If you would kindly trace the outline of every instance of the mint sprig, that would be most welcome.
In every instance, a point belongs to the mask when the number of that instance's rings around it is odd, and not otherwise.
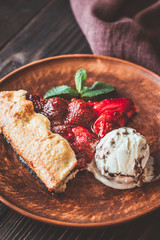
[[[56,96],[67,95],[71,95],[69,96],[77,98],[79,94],[78,93],[77,91],[66,85],[61,85],[63,86],[59,86],[51,89],[44,95],[44,98],[48,98]]]
[[[76,88],[79,94],[80,92],[81,94],[82,89],[83,90],[85,83],[85,82],[87,78],[87,74],[85,70],[83,69],[79,69],[76,74],[75,77],[75,82]]]
[[[81,91],[81,95],[82,99],[84,97],[90,98],[95,97],[100,95],[109,93],[115,90],[115,89],[112,85],[103,83],[104,82],[97,82],[93,84],[92,87],[88,88],[90,87],[84,87],[82,93]]]
[[[92,87],[86,87],[85,84],[87,78],[87,74],[85,70],[81,68],[81,69],[78,70],[75,76],[75,80],[76,90],[75,90],[70,87],[66,85],[55,87],[49,90],[44,96],[44,98],[48,98],[58,96],[63,96],[65,99],[65,95],[76,98],[91,98],[96,97],[101,95],[110,93],[116,89],[112,86],[113,85],[102,83],[104,82],[97,82],[92,85]]]

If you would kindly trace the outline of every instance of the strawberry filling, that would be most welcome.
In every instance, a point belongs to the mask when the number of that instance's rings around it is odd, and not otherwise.
[[[136,110],[136,108],[133,103],[131,99],[124,98],[110,99],[106,99],[100,102],[92,102],[90,101],[86,102],[82,100],[74,98],[69,102],[59,97],[55,97],[47,99],[45,99],[41,96],[37,94],[27,94],[25,98],[33,102],[34,109],[35,111],[44,115],[50,120],[51,124],[51,130],[53,133],[57,133],[66,138],[76,155],[77,161],[77,168],[80,169],[85,168],[86,164],[91,162],[94,157],[96,146],[101,138],[103,138],[106,134],[114,129],[124,126],[127,121],[132,117]]]
[[[44,115],[55,125],[59,125],[63,123],[64,118],[68,110],[68,105],[67,101],[64,100],[58,97],[56,97],[48,99],[46,103],[45,103],[41,112]]]
[[[69,104],[68,107],[68,113],[65,119],[64,120],[64,124],[67,125],[74,125],[79,126],[90,127],[97,118],[98,116],[96,112],[93,108],[92,103],[83,101],[83,100],[73,98]]]

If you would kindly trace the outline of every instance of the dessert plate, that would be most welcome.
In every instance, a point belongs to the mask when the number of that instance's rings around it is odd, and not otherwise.
[[[45,188],[45,186],[31,175],[26,167],[20,162],[19,158],[12,148],[6,141],[2,135],[0,135],[0,200],[13,209],[28,217],[48,223],[64,226],[77,227],[91,227],[112,225],[133,219],[151,211],[160,206],[160,182],[156,181],[152,183],[146,184],[141,188],[137,188],[129,190],[119,190],[110,188],[97,181],[92,174],[86,171],[79,172],[75,178],[67,184],[67,188],[65,193],[53,195]],[[74,87],[74,74],[78,69],[83,68],[87,71],[88,76],[87,81],[87,85],[91,85],[95,81],[101,81],[111,84],[116,87],[118,94],[124,97],[130,97],[138,108],[138,112],[129,123],[128,126],[132,127],[145,136],[150,146],[151,154],[156,159],[156,170],[160,173],[160,144],[159,140],[160,136],[160,78],[159,76],[144,68],[126,61],[109,57],[97,56],[84,54],[82,55],[70,55],[54,57],[34,62],[18,69],[0,80],[0,91],[5,90],[13,90],[24,89],[32,93],[44,94],[48,90],[55,86],[65,84]]]

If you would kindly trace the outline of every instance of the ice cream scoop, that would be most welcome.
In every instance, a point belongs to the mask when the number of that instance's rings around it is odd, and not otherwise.
[[[144,136],[139,133],[134,129],[126,127],[124,127],[112,131],[107,134],[104,138],[102,138],[96,148],[95,158],[89,166],[88,165],[88,170],[93,173],[96,178],[103,183],[108,186],[119,189],[127,189],[132,188],[136,186],[141,186],[143,182],[147,179],[145,175],[149,172],[144,170],[149,159],[150,153],[149,146]]]

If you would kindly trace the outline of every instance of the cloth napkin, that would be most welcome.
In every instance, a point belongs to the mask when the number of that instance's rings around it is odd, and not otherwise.
[[[90,45],[91,49],[94,54],[110,56],[127,60],[143,66],[159,74],[160,74],[160,1],[150,0],[70,0],[71,8],[78,23]]]

